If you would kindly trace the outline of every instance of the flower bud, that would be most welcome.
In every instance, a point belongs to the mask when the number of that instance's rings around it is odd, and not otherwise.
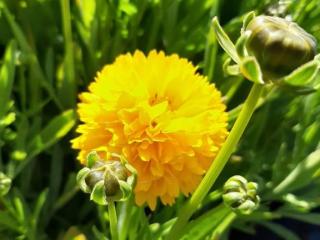
[[[0,196],[4,196],[5,195],[9,192],[11,185],[12,180],[7,176],[4,173],[0,172]]]
[[[248,52],[254,55],[259,63],[264,76],[272,80],[280,78],[290,73],[303,64],[313,59],[316,53],[316,46],[317,44],[316,39],[305,31],[295,23],[282,18],[269,16],[259,16],[252,19],[246,27],[246,33],[249,35],[247,43]]]
[[[135,171],[132,166],[125,162],[121,156],[119,156],[121,161],[114,160],[110,160],[106,161],[102,160],[96,152],[92,152],[88,154],[87,162],[88,166],[79,171],[77,178],[78,183],[83,191],[91,194],[90,198],[94,201],[99,204],[104,205],[111,201],[123,201],[127,199],[131,194],[133,185],[134,185]],[[128,172],[132,172],[132,176],[128,176]]]
[[[256,183],[252,182],[247,182],[247,180],[241,176],[235,175],[227,180],[223,188],[223,197],[224,203],[235,211],[241,214],[249,214],[257,208],[260,200],[257,194],[257,189],[258,187]]]

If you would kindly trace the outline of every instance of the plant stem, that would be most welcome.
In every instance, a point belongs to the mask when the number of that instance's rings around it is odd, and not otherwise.
[[[120,208],[120,210],[118,207],[118,224],[119,236],[119,240],[123,240],[127,239],[128,232],[131,219],[133,204],[133,198],[131,197],[126,201],[121,203]]]
[[[113,201],[109,201],[111,202],[108,202],[108,209],[110,224],[111,233],[112,237],[112,240],[116,240],[120,239],[118,237],[117,220],[117,216],[115,207],[115,203]]]
[[[195,191],[190,199],[181,210],[178,216],[177,220],[173,226],[167,238],[169,240],[176,240],[180,238],[183,228],[187,223],[189,219],[192,215],[215,182],[228,160],[234,150],[248,123],[253,113],[264,85],[254,84],[249,94],[233,127],[226,141],[219,152],[215,159],[211,165],[208,171]]]

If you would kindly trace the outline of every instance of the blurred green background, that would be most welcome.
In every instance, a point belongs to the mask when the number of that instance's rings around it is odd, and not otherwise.
[[[298,22],[303,28],[320,40],[320,2],[316,0],[285,1],[280,7],[277,1],[265,0],[73,0],[0,0],[0,51],[1,55],[0,82],[0,171],[12,179],[12,186],[8,194],[1,190],[0,205],[0,239],[69,239],[81,232],[89,239],[104,239],[102,234],[108,232],[108,218],[103,208],[99,208],[89,201],[86,195],[79,192],[75,182],[75,174],[81,168],[75,159],[77,153],[70,148],[69,140],[75,136],[74,127],[78,120],[75,111],[78,93],[85,89],[102,66],[112,62],[117,55],[139,49],[147,53],[151,49],[164,50],[167,54],[176,53],[198,65],[200,71],[223,92],[230,114],[231,127],[239,111],[238,105],[243,102],[251,84],[238,77],[227,77],[221,69],[226,56],[218,46],[210,25],[212,17],[217,15],[227,33],[235,40],[239,36],[243,16],[252,9],[258,14],[266,14],[276,10]],[[233,174],[240,174],[259,183],[262,202],[260,209],[255,214],[237,219],[233,224],[233,228],[246,233],[242,239],[253,239],[258,225],[274,232],[283,239],[298,239],[308,233],[284,227],[285,222],[275,223],[270,221],[291,218],[320,226],[320,214],[314,211],[320,204],[320,151],[308,161],[308,156],[320,146],[320,92],[305,96],[299,96],[276,89],[263,101],[255,114],[236,152],[219,179],[218,187]],[[153,230],[148,223],[165,223],[175,216],[184,199],[180,198],[175,206],[166,208],[159,206],[156,212],[152,213],[147,209],[132,230],[138,232],[129,239],[155,239]],[[196,216],[217,205],[216,201],[207,197],[203,210],[198,212]],[[285,180],[289,184],[284,191],[274,195],[273,188]],[[294,181],[285,179],[290,172],[295,172]],[[190,234],[188,239],[206,239]],[[213,230],[212,226],[201,230],[206,233]],[[268,239],[277,239],[274,234]],[[223,237],[228,238],[228,231]]]

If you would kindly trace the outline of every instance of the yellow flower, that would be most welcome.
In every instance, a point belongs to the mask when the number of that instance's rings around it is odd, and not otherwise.
[[[202,76],[196,73],[197,68],[185,59],[180,58],[176,55],[165,56],[163,52],[151,51],[146,57],[141,51],[136,51],[133,55],[129,54],[119,56],[113,64],[105,66],[90,86],[88,91],[80,95],[81,103],[78,104],[78,112],[83,123],[76,129],[80,136],[72,141],[73,148],[80,150],[78,158],[84,164],[86,160],[86,156],[90,151],[95,150],[102,154],[112,152],[124,155],[130,164],[134,166],[138,173],[137,184],[135,188],[135,200],[138,205],[146,203],[154,210],[158,196],[164,204],[173,204],[180,191],[186,196],[195,189],[225,140],[227,133],[227,116],[220,92]]]

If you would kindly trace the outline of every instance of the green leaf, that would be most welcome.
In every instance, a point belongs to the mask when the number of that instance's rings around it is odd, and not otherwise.
[[[309,199],[308,198],[308,197],[304,199],[303,197],[297,196],[291,193],[287,193],[289,194],[285,194],[282,198],[283,201],[287,203],[282,207],[278,210],[282,212],[284,212],[288,210],[286,209],[293,210],[299,212],[307,213],[308,212],[317,205],[316,203]]]
[[[92,231],[95,237],[95,239],[104,240],[111,240],[104,235],[106,234],[102,232],[98,230],[98,229],[95,225],[92,227]]]
[[[255,57],[247,57],[241,61],[240,66],[240,71],[247,79],[252,81],[253,82],[261,84],[264,84],[262,73],[259,65]]]
[[[281,237],[282,239],[287,240],[300,240],[300,239],[296,234],[284,227],[278,224],[273,223],[269,222],[259,222],[259,224],[264,226],[272,231]]]
[[[31,221],[30,221],[32,225],[31,224],[31,229],[28,230],[31,231],[33,238],[36,238],[38,234],[37,227],[38,229],[38,225],[40,218],[40,214],[47,199],[48,193],[48,189],[43,190],[37,199],[32,215]]]
[[[26,227],[28,227],[30,223],[30,209],[28,205],[25,200],[24,195],[16,188],[14,188],[13,191],[14,196],[12,201],[15,209],[15,216],[19,221],[22,224]]]
[[[1,1],[1,5],[0,7],[4,14],[5,18],[6,18],[11,29],[13,34],[22,50],[26,56],[26,57],[31,65],[30,67],[32,72],[34,70],[34,74],[41,79],[41,82],[43,86],[48,92],[59,108],[62,109],[61,103],[55,94],[55,92],[53,88],[46,79],[43,73],[38,60],[37,55],[29,44],[22,30],[15,20],[14,16],[9,10],[5,2]]]
[[[131,16],[137,13],[137,9],[135,5],[132,3],[131,3],[127,0],[121,0],[119,6],[119,10],[124,12],[128,15]]]
[[[216,35],[218,41],[221,46],[225,51],[233,60],[234,61],[239,64],[240,63],[240,59],[237,53],[236,49],[234,45],[230,39],[224,31],[219,23],[217,17],[214,17],[212,21],[212,26]]]
[[[198,218],[192,221],[185,227],[186,231],[184,236],[180,239],[185,240],[198,240],[203,239],[216,228],[225,217],[230,213],[230,209],[223,204],[221,204],[221,205],[209,211]]]
[[[306,87],[315,89],[319,89],[320,87],[320,80],[319,82],[320,74],[320,61],[318,60],[314,60],[303,65],[294,71],[288,76],[283,79],[283,82],[291,86],[296,87]]]
[[[59,115],[49,122],[47,126],[38,134],[32,139],[30,143],[27,147],[29,153],[32,157],[38,154],[46,149],[51,146],[63,137],[71,130],[75,123],[75,119],[76,119],[74,110],[67,110]]]
[[[169,232],[170,229],[176,220],[176,218],[174,218],[164,223],[159,225],[159,227],[151,229],[150,227],[150,229],[153,239],[161,239],[161,237],[165,237]]]
[[[69,200],[73,198],[76,193],[80,190],[79,186],[77,185],[76,178],[76,173],[72,172],[68,175],[66,182],[65,180],[64,183],[64,188],[62,194],[61,193],[59,197],[55,202],[53,208],[55,210],[57,210],[64,206]]]
[[[95,1],[80,0],[75,2],[81,14],[82,19],[84,26],[88,29],[90,29],[92,21],[93,21],[95,17],[96,7],[96,1]]]
[[[5,52],[4,56],[3,63],[0,70],[0,94],[1,98],[0,105],[0,120],[3,118],[10,104],[10,97],[12,90],[14,80],[15,70],[15,55],[17,47],[17,45],[15,41],[11,41],[8,45]]]
[[[312,153],[305,159],[298,164],[281,183],[277,186],[275,188],[272,193],[278,194],[282,194],[294,191],[303,187],[310,183],[312,180],[314,175],[320,167],[320,148]]]
[[[255,18],[255,13],[256,12],[252,11],[247,14],[245,16],[243,20],[243,25],[241,30],[241,34],[243,34],[251,20],[254,18]]]
[[[318,213],[306,213],[302,214],[292,213],[286,212],[288,213],[281,213],[283,216],[291,218],[308,223],[318,225],[320,226],[320,214]]]
[[[20,226],[18,221],[13,217],[12,216],[8,211],[0,211],[0,225],[5,226],[5,227],[15,231],[20,232]]]

